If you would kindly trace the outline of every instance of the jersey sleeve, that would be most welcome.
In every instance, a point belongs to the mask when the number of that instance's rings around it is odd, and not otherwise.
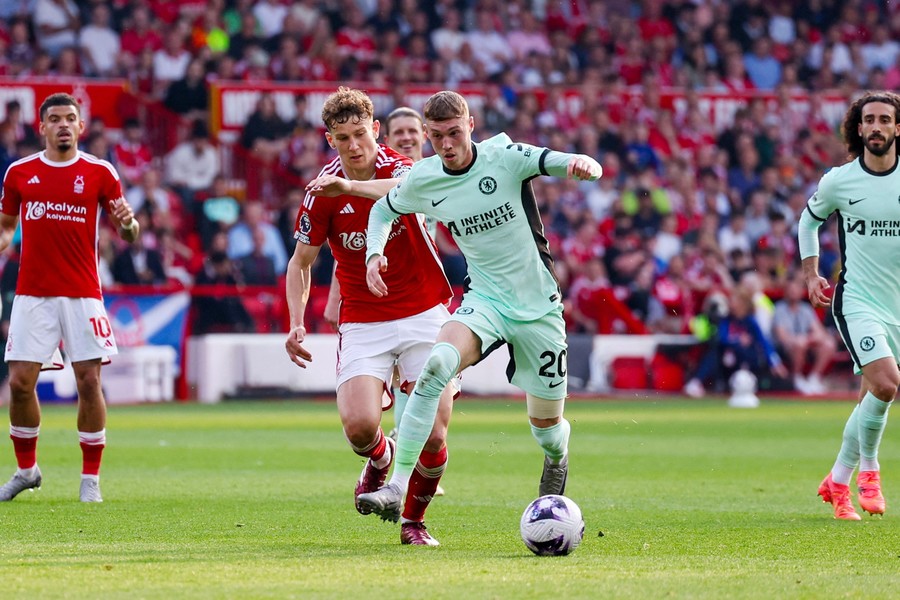
[[[114,168],[110,165],[107,176],[105,177],[99,200],[103,209],[110,213],[113,211],[112,203],[124,197],[124,192],[122,187],[120,178]]]
[[[367,263],[374,254],[383,255],[384,249],[387,243],[393,221],[403,215],[420,212],[417,202],[419,195],[414,192],[416,185],[415,169],[411,169],[402,181],[376,202],[370,210],[366,237],[367,246],[365,259]]]
[[[575,155],[568,153],[551,150],[547,148],[534,146],[524,143],[511,142],[504,148],[502,156],[504,165],[523,179],[527,179],[538,175],[560,177],[565,178],[567,174],[568,164]]]
[[[817,190],[808,201],[806,208],[802,211],[798,225],[798,249],[801,260],[819,255],[819,247],[818,230],[836,208],[834,201],[833,186],[833,178],[830,173],[826,173],[821,179]]]
[[[294,238],[297,242],[310,246],[317,247],[322,245],[327,239],[330,222],[330,215],[327,210],[328,198],[313,196],[307,193],[300,207],[295,221]]]
[[[3,180],[2,192],[0,192],[0,212],[7,215],[18,216],[21,202],[21,197],[15,184],[16,178],[13,168],[8,168]]]

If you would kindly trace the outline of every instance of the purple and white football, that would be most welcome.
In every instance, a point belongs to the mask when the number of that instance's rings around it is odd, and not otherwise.
[[[547,495],[538,498],[530,503],[523,513],[520,523],[520,532],[525,545],[535,554],[543,556],[559,556],[566,555],[574,551],[582,541],[585,526],[580,508],[569,498],[559,495]]]

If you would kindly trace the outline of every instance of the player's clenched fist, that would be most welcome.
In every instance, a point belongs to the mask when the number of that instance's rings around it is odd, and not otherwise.
[[[585,155],[575,155],[570,161],[567,167],[567,177],[592,181],[598,179],[602,176],[602,167],[597,161],[590,157]]]

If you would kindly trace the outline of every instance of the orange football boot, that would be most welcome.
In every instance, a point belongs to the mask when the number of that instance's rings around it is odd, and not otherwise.
[[[858,500],[862,510],[873,515],[877,514],[883,515],[885,511],[885,500],[881,491],[880,476],[878,471],[860,471],[857,476],[858,496]]]
[[[849,485],[834,483],[830,472],[820,485],[818,491],[818,495],[821,496],[824,502],[830,502],[834,509],[834,518],[841,520],[861,520],[861,518],[851,503]]]

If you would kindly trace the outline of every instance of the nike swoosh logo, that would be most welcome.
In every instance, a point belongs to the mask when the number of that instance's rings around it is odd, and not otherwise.
[[[865,198],[855,199],[849,199],[848,202],[851,206],[867,199],[867,197],[863,197]]]
[[[440,200],[434,201],[436,200],[432,200],[431,203],[434,208],[446,200],[448,197],[445,196],[445,197]]]
[[[550,388],[554,388],[559,386],[560,385],[565,381],[563,380],[560,381],[551,383],[550,383],[548,387]]]

